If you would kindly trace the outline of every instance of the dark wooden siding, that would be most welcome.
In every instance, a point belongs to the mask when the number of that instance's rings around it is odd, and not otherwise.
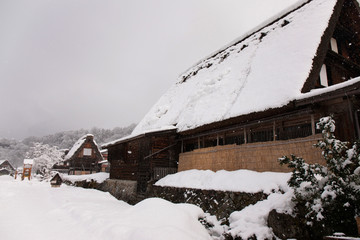
[[[162,134],[153,133],[144,135],[144,136],[114,145],[108,148],[109,160],[111,164],[110,173],[110,178],[112,179],[133,180],[143,184],[141,188],[137,190],[142,191],[146,188],[147,182],[154,178],[154,170],[162,173],[167,172],[166,167],[167,168],[172,168],[168,172],[172,174],[177,167],[178,153],[178,149],[175,143],[176,139],[176,135],[174,132]],[[158,168],[162,168],[161,172]]]

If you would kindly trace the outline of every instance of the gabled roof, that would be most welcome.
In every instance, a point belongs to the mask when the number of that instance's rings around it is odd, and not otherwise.
[[[87,140],[91,139],[95,146],[96,146],[97,150],[97,155],[102,158],[102,155],[100,154],[100,150],[97,144],[94,140],[94,135],[90,134],[87,134],[83,136],[76,142],[75,143],[68,153],[65,155],[64,159],[67,160],[71,159],[73,156],[77,155],[78,152],[82,147],[86,141]]]
[[[301,96],[304,85],[313,71],[314,60],[317,56],[319,47],[323,40],[324,33],[329,30],[329,21],[334,18],[335,9],[340,9],[344,0],[311,0],[302,5],[297,4],[285,14],[274,21],[259,28],[253,33],[237,41],[199,63],[180,76],[178,82],[169,89],[151,109],[134,130],[132,136],[143,132],[168,126],[175,126],[180,132],[196,128],[210,123],[224,120],[251,113],[284,106]]]
[[[5,163],[7,163],[10,167],[12,170],[16,170],[14,168],[8,160],[0,160],[0,168],[2,164],[3,165]]]

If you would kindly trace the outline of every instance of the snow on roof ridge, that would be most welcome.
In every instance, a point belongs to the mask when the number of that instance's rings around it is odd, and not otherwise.
[[[94,137],[94,135],[89,133],[84,135],[79,139],[86,139],[88,137]]]
[[[239,43],[246,39],[247,38],[253,35],[262,29],[270,25],[278,20],[283,18],[289,14],[294,11],[313,0],[298,0],[298,1],[269,18],[265,20],[261,23],[244,33],[239,37],[210,54],[204,58],[203,58],[187,69],[178,76],[178,80],[182,80],[181,78],[186,75],[188,75],[191,71],[191,70],[195,68],[199,65],[204,62],[208,59],[215,57],[218,54],[234,45]]]

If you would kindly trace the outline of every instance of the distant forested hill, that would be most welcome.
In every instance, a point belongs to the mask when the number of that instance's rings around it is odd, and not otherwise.
[[[93,134],[96,142],[100,145],[123,137],[129,135],[132,131],[136,125],[134,124],[123,128],[117,127],[111,130],[107,129],[97,128],[95,127],[89,130],[85,129],[70,131],[59,132],[54,134],[41,137],[30,137],[26,138],[21,141],[10,139],[0,138],[0,160],[7,159],[15,167],[21,166],[28,150],[32,147],[34,142],[40,142],[52,146],[56,146],[60,149],[67,149],[71,148],[76,141],[82,136],[89,133]]]

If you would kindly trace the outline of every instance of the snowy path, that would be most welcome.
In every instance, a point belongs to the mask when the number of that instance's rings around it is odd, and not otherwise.
[[[52,239],[85,239],[89,240],[96,239],[132,239],[137,240],[158,239],[182,239],[211,239],[204,227],[196,220],[203,215],[203,211],[198,207],[187,204],[175,204],[159,199],[147,199],[136,205],[132,206],[117,200],[108,193],[87,189],[71,187],[63,185],[59,188],[51,188],[49,182],[27,181],[19,181],[6,176],[0,176],[0,240],[25,239],[45,240]]]

